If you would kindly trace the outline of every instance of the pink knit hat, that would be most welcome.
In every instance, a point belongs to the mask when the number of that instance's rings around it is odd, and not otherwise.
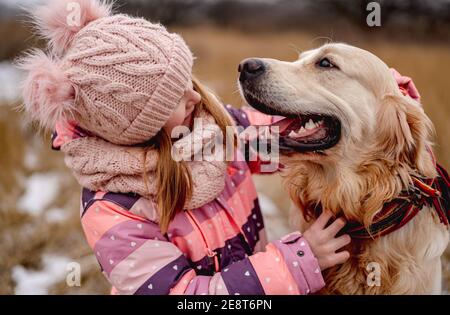
[[[34,11],[35,22],[40,32],[49,42],[50,53],[47,54],[40,50],[33,50],[21,59],[18,65],[28,73],[23,85],[24,106],[32,118],[38,120],[44,127],[53,129],[59,119],[74,119],[85,129],[115,144],[130,145],[145,142],[154,136],[163,126],[179,103],[191,79],[193,59],[191,52],[181,37],[176,34],[170,33],[161,25],[151,23],[144,19],[121,14],[111,15],[111,4],[95,0],[54,0]]]

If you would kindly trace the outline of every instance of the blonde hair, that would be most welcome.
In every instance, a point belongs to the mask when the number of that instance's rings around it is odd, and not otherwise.
[[[157,202],[160,218],[159,223],[162,233],[166,233],[170,223],[178,211],[182,210],[187,200],[191,199],[193,186],[191,175],[188,167],[185,161],[176,161],[172,158],[171,151],[173,142],[170,136],[162,129],[152,140],[153,147],[159,150],[159,156],[157,168]],[[211,91],[197,80],[193,77],[193,82],[194,90],[198,92],[201,96],[201,101],[196,107],[193,113],[193,117],[197,116],[199,112],[206,111],[212,116],[226,137],[224,137],[224,142],[233,143],[235,147],[237,143],[236,137],[233,133],[232,137],[226,131],[226,127],[233,125],[232,119],[226,112],[223,106]],[[147,181],[148,179],[144,171],[144,180]]]

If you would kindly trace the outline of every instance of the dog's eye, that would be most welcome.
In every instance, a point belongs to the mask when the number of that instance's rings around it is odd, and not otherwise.
[[[324,58],[322,59],[316,64],[320,67],[327,68],[331,68],[335,66],[330,62],[331,61],[327,58]]]

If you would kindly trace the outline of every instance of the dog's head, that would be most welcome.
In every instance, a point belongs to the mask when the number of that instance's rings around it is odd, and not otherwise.
[[[434,174],[425,146],[431,129],[431,122],[424,113],[420,104],[409,97],[402,95],[392,74],[386,64],[370,52],[346,44],[334,43],[302,53],[297,61],[291,62],[262,58],[252,58],[244,60],[239,67],[240,74],[239,82],[242,95],[251,106],[265,113],[287,117],[280,125],[281,130],[281,152],[295,156],[296,160],[306,160],[321,164],[329,162],[341,161],[362,164],[367,157],[380,159],[396,164],[405,164],[425,175]]]

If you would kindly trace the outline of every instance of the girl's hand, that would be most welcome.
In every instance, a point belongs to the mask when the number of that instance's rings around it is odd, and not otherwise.
[[[332,217],[332,213],[329,211],[323,211],[316,221],[303,233],[304,238],[305,238],[318,261],[321,270],[329,268],[335,265],[344,263],[350,256],[348,251],[335,252],[350,243],[351,239],[349,235],[345,234],[335,239],[336,234],[344,227],[346,223],[345,219],[341,218],[336,220],[326,228],[325,227],[328,222]]]

